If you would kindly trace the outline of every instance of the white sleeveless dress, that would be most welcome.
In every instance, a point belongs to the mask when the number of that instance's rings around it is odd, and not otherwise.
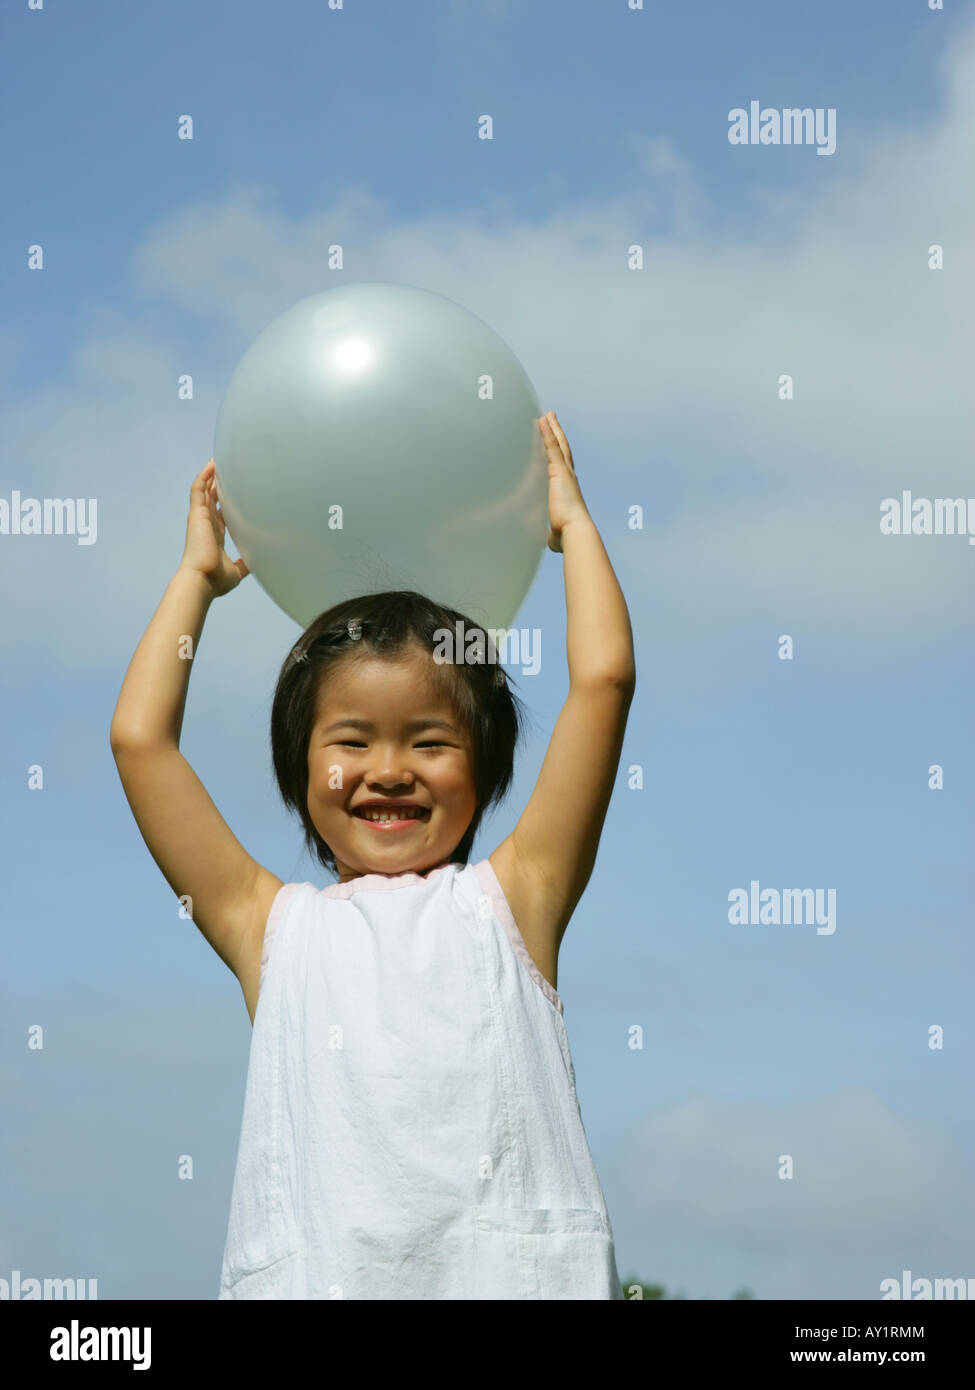
[[[561,1000],[531,960],[489,860],[473,864],[444,864],[425,874],[367,875],[320,890],[308,882],[283,884],[273,903],[266,929],[219,1299],[622,1300],[610,1221],[582,1121]]]

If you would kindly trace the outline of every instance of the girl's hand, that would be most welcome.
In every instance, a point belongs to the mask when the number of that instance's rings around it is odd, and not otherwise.
[[[547,546],[554,552],[562,552],[562,527],[572,519],[581,516],[589,518],[589,514],[581,493],[568,442],[554,412],[550,411],[538,421],[547,452],[549,477],[548,505],[550,527]]]
[[[217,499],[214,462],[212,458],[193,481],[184,552],[180,567],[193,570],[203,575],[209,584],[215,597],[221,596],[236,587],[250,571],[242,556],[233,562],[224,551],[225,523],[221,512],[217,510]]]

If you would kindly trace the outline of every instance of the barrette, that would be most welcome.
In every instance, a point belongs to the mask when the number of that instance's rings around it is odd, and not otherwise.
[[[294,663],[305,662],[309,661],[307,651],[301,650],[303,651],[292,651],[292,659]]]
[[[357,620],[350,620],[347,625],[349,637],[353,640],[357,640],[361,638],[362,634],[362,628],[361,623]]]

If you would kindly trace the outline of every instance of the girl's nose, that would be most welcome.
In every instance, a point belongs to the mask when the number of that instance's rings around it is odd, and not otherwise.
[[[366,775],[365,780],[367,784],[383,790],[387,792],[400,787],[413,787],[415,779],[406,770],[395,773],[384,771],[378,771]]]

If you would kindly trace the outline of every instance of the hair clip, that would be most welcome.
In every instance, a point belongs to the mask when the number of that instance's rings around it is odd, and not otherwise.
[[[361,623],[357,620],[350,620],[347,624],[347,628],[350,639],[357,640],[361,638],[362,634],[362,628]]]
[[[293,663],[300,663],[309,661],[307,651],[300,651],[294,650],[292,653],[292,659]]]
[[[505,674],[500,664],[498,664],[495,669],[494,683],[496,687],[501,688],[505,686]]]

